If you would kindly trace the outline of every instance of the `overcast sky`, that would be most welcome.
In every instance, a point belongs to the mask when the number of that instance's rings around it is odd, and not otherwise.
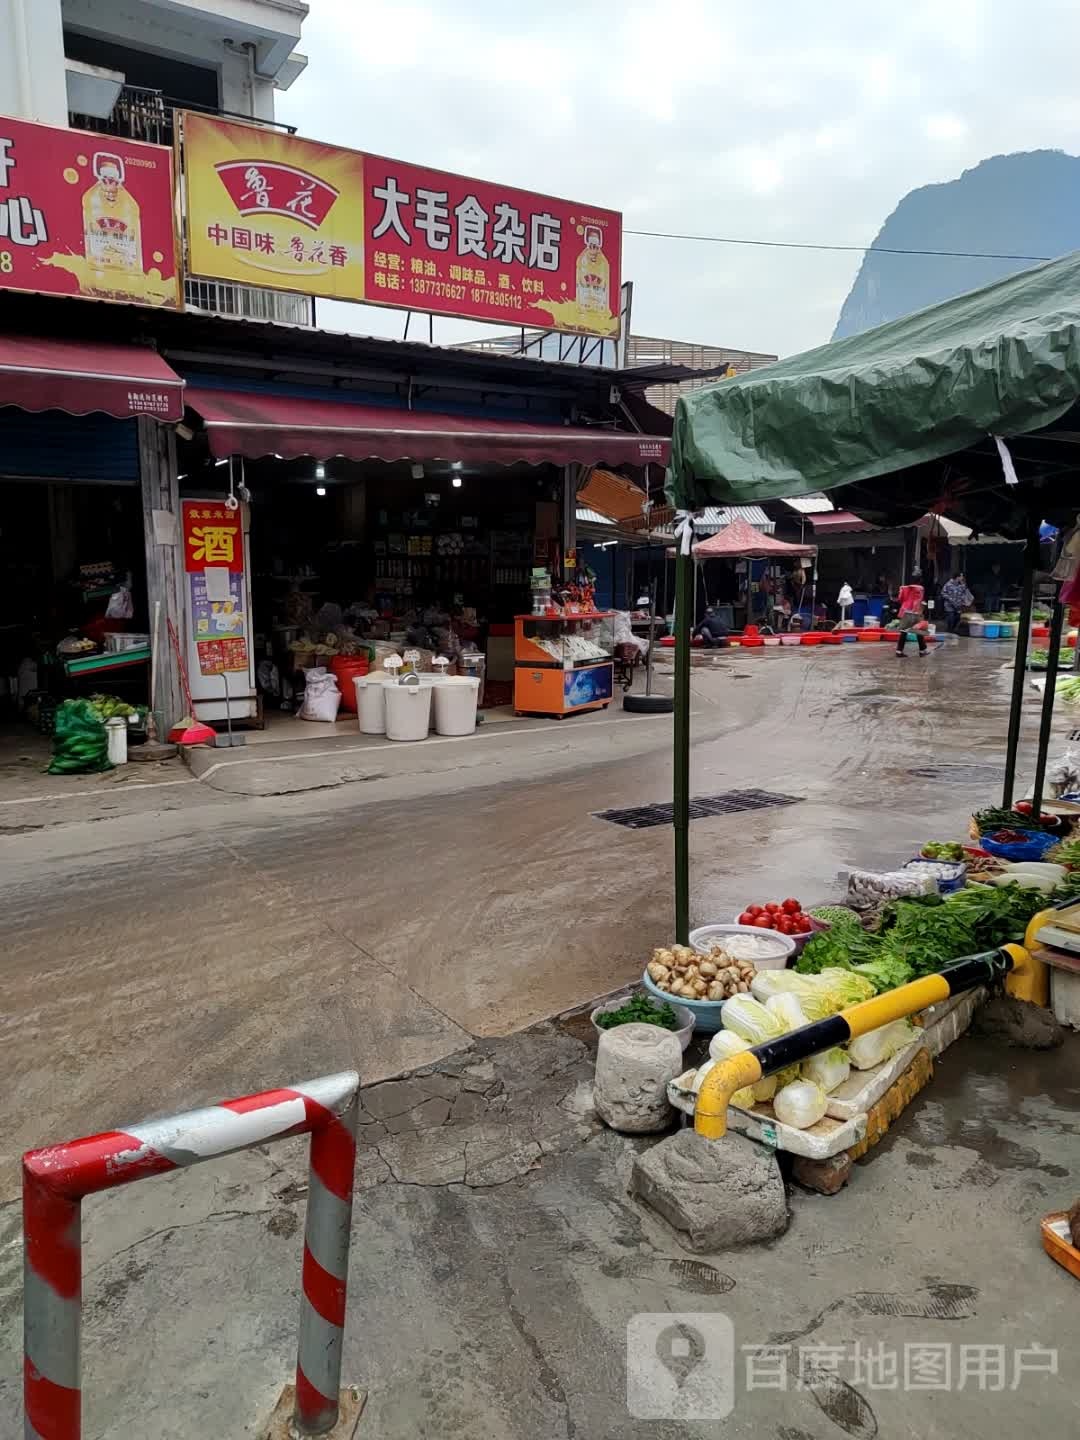
[[[761,0],[754,6],[717,0],[667,0],[519,3],[509,0],[312,0],[301,46],[310,58],[307,71],[278,102],[278,116],[312,137],[622,211],[626,228],[790,240],[868,244],[903,194],[920,185],[952,178],[989,154],[1043,147],[1080,151],[1080,2],[1069,0],[907,0],[891,5],[852,0]],[[636,332],[788,355],[828,339],[859,262],[857,255],[770,251],[627,236],[623,276],[635,282],[633,328]],[[364,333],[401,336],[402,316],[368,307],[320,306],[320,323]],[[491,331],[437,320],[437,341]]]

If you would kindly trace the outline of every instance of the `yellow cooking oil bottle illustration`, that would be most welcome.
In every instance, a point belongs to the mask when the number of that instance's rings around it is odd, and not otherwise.
[[[141,288],[143,265],[140,207],[126,187],[124,163],[119,156],[108,152],[97,152],[93,158],[94,183],[84,194],[82,204],[85,258],[102,290],[127,289],[120,276],[132,278],[131,289]]]
[[[597,316],[611,314],[609,262],[602,251],[602,232],[598,226],[586,225],[584,233],[585,245],[576,262],[576,300],[583,317],[592,314]]]

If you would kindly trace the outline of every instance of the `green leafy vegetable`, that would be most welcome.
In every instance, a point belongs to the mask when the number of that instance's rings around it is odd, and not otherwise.
[[[678,1017],[669,1003],[657,1004],[644,995],[636,995],[617,1010],[602,1012],[595,1017],[598,1028],[605,1029],[628,1023],[644,1023],[657,1025],[670,1030],[680,1029]]]
[[[870,980],[878,994],[907,983],[914,978],[914,971],[911,965],[894,953],[885,953],[875,960],[854,966],[852,971]]]
[[[857,962],[873,960],[881,951],[881,939],[858,928],[842,925],[828,931],[817,934],[806,944],[795,966],[796,971],[803,974],[819,974],[823,969],[834,967],[849,969]]]
[[[1004,828],[1019,830],[1038,830],[1042,827],[1029,815],[1025,815],[1010,809],[1004,809],[997,806],[974,813],[973,819],[981,834],[989,834],[996,830]]]
[[[1049,649],[1033,648],[1030,653],[1029,666],[1033,669],[1047,669],[1049,660]],[[1058,665],[1063,667],[1072,665],[1074,655],[1074,649],[1070,647],[1059,650]]]

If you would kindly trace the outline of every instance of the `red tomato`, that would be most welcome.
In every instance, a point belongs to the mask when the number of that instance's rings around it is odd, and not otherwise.
[[[780,916],[776,923],[776,928],[781,934],[789,935],[796,931],[796,927],[792,918],[787,915]]]
[[[778,902],[768,902],[764,907],[765,911],[772,915],[779,914],[782,908]]]
[[[755,917],[761,914],[763,907],[753,904],[746,907],[745,913]]]
[[[808,917],[802,914],[795,922],[798,933],[803,934],[811,933],[813,929],[812,920]]]
[[[782,903],[782,909],[789,914],[797,914],[801,912],[801,902],[793,898],[787,898]]]
[[[737,924],[748,926],[755,924],[756,917],[750,910],[746,910],[738,916]]]
[[[756,917],[753,923],[757,928],[774,928],[774,920],[772,916],[766,913]]]

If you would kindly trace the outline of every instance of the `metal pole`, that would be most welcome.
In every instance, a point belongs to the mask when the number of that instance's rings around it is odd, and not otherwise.
[[[1064,613],[1064,608],[1059,598],[1055,597],[1050,624],[1049,649],[1046,674],[1046,686],[1043,697],[1034,785],[1032,818],[1039,819],[1046,771],[1058,672],[1058,657],[1061,641]]]
[[[301,1309],[297,1359],[295,1423],[301,1434],[320,1435],[333,1429],[338,1419],[350,1241],[358,1100],[358,1090],[338,1121],[313,1132],[310,1147],[309,1187],[305,1231]]]
[[[1027,538],[1025,549],[1021,602],[1014,659],[1002,808],[1010,808],[1013,800],[1016,767],[1022,720],[1022,708],[1025,684],[1035,577],[1039,555],[1039,524],[1037,516],[1029,511]]]
[[[296,1135],[311,1133],[311,1163],[302,1278],[302,1300],[294,1422],[302,1434],[323,1435],[337,1424],[353,1183],[359,1076],[353,1070],[249,1096],[27,1152],[23,1157],[24,1306],[24,1403],[27,1440],[81,1440],[80,1338],[82,1293],[80,1213],[84,1196]]]
[[[690,554],[684,554],[681,542],[676,556],[675,650],[673,792],[675,910],[675,937],[677,943],[687,944],[689,940],[689,798],[690,706],[690,647],[694,601],[694,562]]]

